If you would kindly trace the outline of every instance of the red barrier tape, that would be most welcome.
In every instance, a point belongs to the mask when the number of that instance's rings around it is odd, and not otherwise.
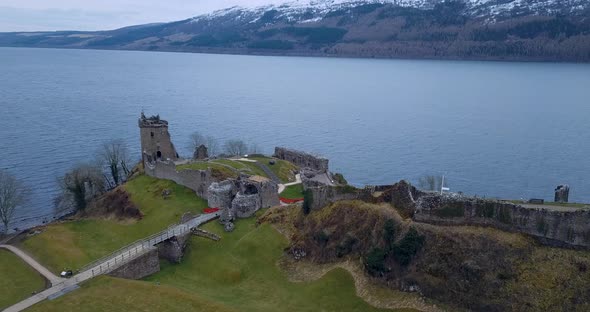
[[[217,208],[206,208],[203,210],[205,214],[213,213],[218,211],[221,209]]]
[[[295,199],[291,199],[280,197],[280,201],[286,204],[291,204],[304,201],[304,199],[302,198]]]

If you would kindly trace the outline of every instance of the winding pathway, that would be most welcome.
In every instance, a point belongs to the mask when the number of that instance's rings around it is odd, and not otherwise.
[[[64,281],[64,279],[59,277],[54,274],[27,254],[21,250],[16,247],[9,245],[0,245],[0,248],[6,249],[10,251],[19,257],[48,280],[53,285],[59,284],[59,283]]]
[[[174,225],[163,231],[129,245],[115,252],[84,267],[81,272],[69,279],[64,279],[54,276],[56,283],[52,283],[52,287],[36,294],[4,310],[4,312],[18,312],[28,308],[48,298],[57,296],[70,290],[78,284],[99,275],[107,274],[152,250],[154,246],[172,237],[186,234],[192,229],[202,224],[219,217],[220,212],[208,214],[203,214],[184,223]],[[29,258],[34,263],[51,275],[54,275],[24,253],[22,254]],[[39,269],[31,264],[35,269]]]
[[[284,184],[278,184],[278,192],[279,194],[283,192],[284,191],[286,187],[294,185],[301,184],[302,182],[300,174],[298,174],[295,176],[297,181]]]

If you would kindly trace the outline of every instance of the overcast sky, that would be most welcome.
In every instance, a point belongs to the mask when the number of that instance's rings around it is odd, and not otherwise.
[[[112,29],[132,25],[156,22],[163,22],[179,20],[210,12],[219,9],[237,5],[250,7],[273,3],[289,2],[284,0],[0,0],[0,32],[11,31],[64,30],[99,30]]]

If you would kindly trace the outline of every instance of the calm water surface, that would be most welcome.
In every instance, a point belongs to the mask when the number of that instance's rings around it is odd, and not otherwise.
[[[91,159],[102,142],[117,138],[126,139],[135,158],[139,158],[139,133],[136,122],[142,108],[147,114],[158,113],[170,122],[170,131],[180,153],[189,157],[189,134],[194,131],[224,140],[235,137],[258,145],[269,154],[277,144],[319,153],[330,158],[333,171],[342,172],[355,185],[392,183],[404,178],[414,182],[423,174],[446,174],[451,190],[490,197],[551,199],[554,187],[562,183],[570,184],[572,201],[590,202],[590,65],[581,64],[502,63],[273,57],[107,51],[0,48],[0,115],[2,120],[0,168],[7,169],[23,179],[35,192],[30,204],[17,217],[14,226],[26,227],[50,218],[53,208],[52,199],[56,193],[56,178],[73,165]]]

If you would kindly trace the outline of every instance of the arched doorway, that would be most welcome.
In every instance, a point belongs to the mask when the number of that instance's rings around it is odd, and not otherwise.
[[[159,161],[162,157],[162,155],[161,151],[157,151],[157,155],[156,153],[157,157],[158,160],[159,158]]]

